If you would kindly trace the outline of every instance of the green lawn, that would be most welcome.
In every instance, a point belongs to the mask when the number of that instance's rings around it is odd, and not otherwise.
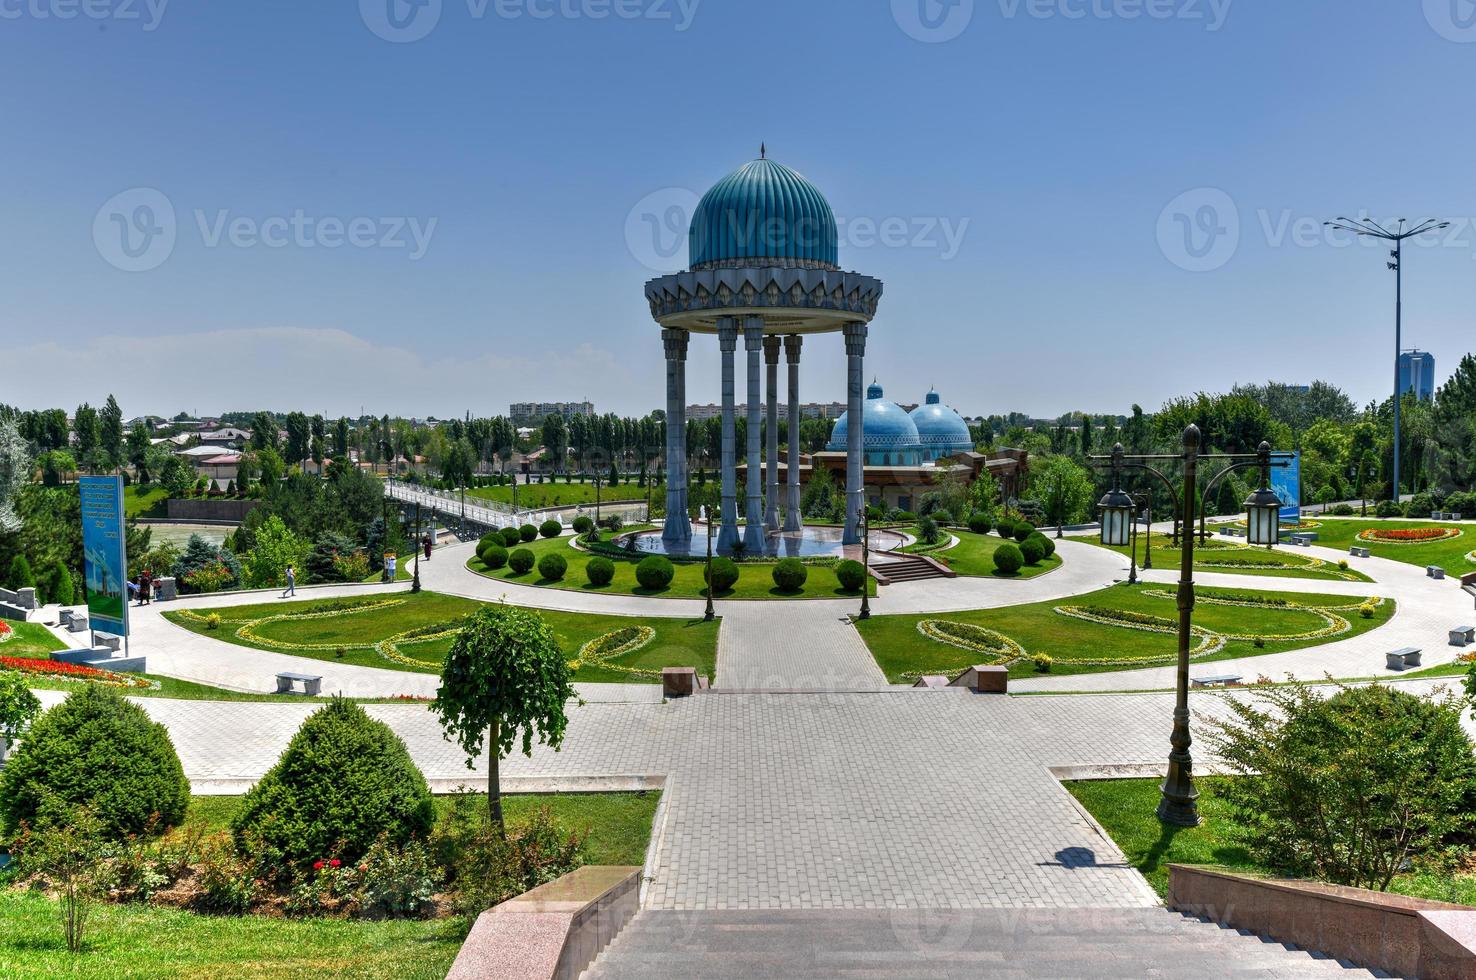
[[[169,621],[199,634],[241,646],[354,665],[437,673],[454,638],[438,635],[484,604],[473,600],[427,592],[416,595],[404,593],[330,601],[328,609],[342,608],[342,613],[322,618],[291,618],[265,622],[270,616],[304,614],[321,605],[313,602],[281,602],[239,607],[192,610],[193,616],[176,610],[165,614]],[[584,682],[653,682],[663,666],[690,666],[711,677],[715,672],[718,621],[621,617],[540,610],[571,661],[586,642],[611,632],[638,625],[654,629],[652,641],[639,650],[613,659],[608,667],[585,660],[575,678]],[[392,660],[374,648],[383,640],[412,631],[432,634],[429,639],[409,639],[395,643],[396,652],[415,663]],[[212,632],[203,620],[213,612],[221,615],[222,625]],[[641,675],[629,673],[631,668],[655,673]]]
[[[517,503],[520,510],[534,510],[583,504],[593,505],[596,497],[594,483],[567,483],[560,480],[555,482],[520,484],[517,489]],[[631,481],[614,487],[603,485],[600,490],[600,498],[603,503],[646,501],[648,491]],[[475,488],[467,491],[468,500],[473,497],[511,505],[513,487],[507,486]],[[649,491],[653,503],[664,499],[665,489],[664,484],[654,484]]]
[[[142,905],[98,905],[89,924],[87,946],[77,957],[67,953],[61,939],[60,915],[56,903],[36,893],[0,891],[0,977],[112,977],[353,978],[442,978],[449,969],[469,926],[461,917],[426,921],[348,921],[328,919],[286,919],[264,916],[212,916]],[[505,797],[508,820],[516,825],[540,807],[548,806],[561,826],[586,832],[585,860],[592,864],[642,865],[659,793]],[[194,798],[186,822],[211,828],[224,828],[241,798]],[[449,804],[447,798],[437,798],[440,808]]]
[[[1470,526],[1403,520],[1380,520],[1376,519],[1317,517],[1320,527],[1314,529],[1318,536],[1315,544],[1344,551],[1355,544],[1369,548],[1371,555],[1420,566],[1437,565],[1444,567],[1449,575],[1456,578],[1476,570],[1476,563],[1465,557],[1476,550],[1476,534]],[[1358,541],[1356,535],[1370,528],[1382,530],[1430,528],[1454,528],[1463,532],[1459,537],[1429,544],[1392,544]]]
[[[0,656],[27,658],[45,658],[51,651],[68,649],[49,629],[37,623],[26,623],[6,620],[6,624],[13,632],[12,638],[0,644]]]
[[[1370,576],[1350,569],[1342,569],[1336,564],[1298,553],[1251,547],[1211,535],[1206,542],[1195,544],[1195,568],[1202,571],[1246,575],[1371,582]],[[1182,559],[1181,549],[1170,546],[1170,536],[1155,534],[1152,539],[1152,567],[1159,569],[1177,569]],[[1078,536],[1071,539],[1104,548],[1098,536]],[[1126,558],[1132,547],[1111,547]],[[1145,554],[1141,540],[1137,552],[1140,568]]]
[[[167,506],[168,492],[161,484],[131,484],[124,488],[124,505],[126,518],[162,518],[167,516]]]
[[[564,579],[552,581],[541,578],[536,568],[521,576],[507,567],[490,571],[474,556],[468,563],[468,569],[493,579],[537,586],[609,594],[625,594],[671,598],[705,598],[706,586],[703,578],[704,562],[675,563],[675,575],[669,588],[653,591],[641,587],[635,577],[636,566],[643,555],[630,559],[609,555],[615,564],[616,572],[611,584],[598,588],[589,584],[584,568],[593,554],[573,547],[571,538],[541,539],[514,547],[531,549],[537,559],[553,551],[565,556],[568,566]],[[715,593],[718,599],[817,598],[860,597],[860,591],[848,591],[841,588],[832,566],[808,565],[809,577],[802,591],[793,593],[780,591],[772,580],[773,562],[744,562],[739,565],[740,579],[732,590]],[[876,594],[875,580],[868,582],[872,595]]]
[[[1158,633],[1072,618],[1054,612],[1057,606],[1102,607],[1129,611],[1177,621],[1176,605],[1169,587],[1120,584],[1101,591],[1063,600],[983,610],[930,615],[875,616],[856,625],[884,673],[895,683],[911,682],[917,674],[954,674],[972,665],[995,662],[993,655],[964,649],[924,636],[917,627],[921,620],[974,624],[1002,634],[1021,645],[1027,657],[1044,651],[1054,659],[1052,674],[1069,674],[1165,665],[1174,659],[1177,643],[1173,633]],[[1280,598],[1312,606],[1350,606],[1360,601],[1355,597],[1305,595],[1199,588],[1194,624],[1212,631],[1262,637],[1299,634],[1322,629],[1327,621],[1315,614],[1295,609],[1215,605],[1204,600],[1239,595]],[[1265,639],[1263,647],[1256,648],[1254,639],[1227,639],[1221,651],[1196,658],[1194,664],[1299,649],[1354,636],[1387,622],[1395,610],[1391,599],[1380,605],[1370,620],[1351,610],[1334,614],[1348,621],[1349,629],[1340,635],[1296,640]],[[1038,676],[1028,659],[1009,668],[1014,677]],[[1076,661],[1107,659],[1127,662],[1110,665],[1080,663]]]
[[[1054,570],[1062,565],[1061,557],[1054,555],[1033,566],[1024,566],[1017,573],[1008,574],[998,571],[993,564],[993,554],[1003,543],[1019,543],[993,534],[980,535],[966,530],[951,529],[943,533],[957,540],[958,544],[947,548],[938,548],[922,545],[909,546],[905,552],[922,554],[945,563],[961,576],[1007,578],[1029,578]]]
[[[1159,822],[1154,814],[1160,798],[1159,779],[1134,779],[1066,782],[1065,787],[1100,822],[1133,866],[1142,872],[1161,897],[1167,891],[1169,863],[1218,865],[1233,871],[1267,874],[1271,872],[1258,865],[1243,843],[1245,835],[1216,791],[1223,780],[1203,777],[1196,782],[1201,825],[1193,828],[1170,827]],[[1402,894],[1464,904],[1476,904],[1476,874],[1444,875],[1413,873],[1397,877],[1389,890]]]

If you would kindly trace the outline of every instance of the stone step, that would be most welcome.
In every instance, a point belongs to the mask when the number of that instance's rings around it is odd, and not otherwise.
[[[1177,978],[1366,977],[1376,975],[1314,954],[1161,909],[1132,909],[915,911],[907,910],[695,911],[640,911],[583,976],[588,980],[706,980],[754,978],[897,978],[901,980],[960,980],[983,977]]]
[[[913,581],[948,577],[944,571],[931,562],[915,557],[906,557],[874,565],[873,570],[890,582]]]

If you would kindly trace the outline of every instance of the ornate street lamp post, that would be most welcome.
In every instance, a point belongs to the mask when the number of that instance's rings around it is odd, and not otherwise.
[[[713,600],[713,581],[712,572],[713,550],[713,524],[710,511],[704,504],[702,511],[702,515],[706,531],[706,603],[703,621],[710,622],[715,618],[715,610]]]
[[[415,537],[412,543],[414,554],[414,569],[411,592],[417,594],[422,590],[419,575],[419,566],[421,551],[421,506],[418,499],[416,505],[415,528]]]
[[[869,575],[869,533],[870,527],[869,508],[863,507],[860,517],[862,537],[864,577],[862,589],[863,593],[859,619],[866,620],[870,618],[869,597],[870,580]]]
[[[1193,573],[1195,537],[1192,530],[1193,509],[1198,498],[1202,536],[1209,490],[1231,472],[1255,466],[1261,469],[1261,486],[1246,501],[1249,544],[1273,546],[1279,538],[1280,501],[1270,487],[1270,468],[1291,465],[1287,462],[1273,462],[1271,446],[1263,441],[1255,454],[1200,454],[1201,433],[1192,423],[1184,430],[1182,454],[1127,456],[1119,443],[1109,456],[1090,456],[1094,462],[1111,466],[1113,487],[1098,505],[1102,513],[1101,542],[1116,548],[1130,543],[1129,522],[1135,523],[1132,498],[1121,488],[1121,471],[1126,468],[1142,470],[1165,482],[1174,503],[1176,528],[1182,520],[1180,576],[1177,589],[1177,604],[1179,613],[1176,688],[1168,772],[1163,784],[1157,814],[1159,821],[1176,826],[1197,826],[1197,792],[1193,786],[1188,701],[1190,650],[1193,642],[1192,616],[1195,600]],[[1203,494],[1198,493],[1198,464],[1201,459],[1225,460],[1231,464],[1212,478]],[[1182,494],[1177,492],[1168,477],[1149,462],[1179,460],[1183,467]]]

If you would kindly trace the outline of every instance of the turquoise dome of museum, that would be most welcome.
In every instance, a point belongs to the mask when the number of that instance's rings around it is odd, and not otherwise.
[[[968,424],[955,410],[941,403],[940,395],[935,391],[930,391],[926,397],[925,403],[914,409],[910,416],[917,430],[924,456],[928,460],[932,461],[974,450],[974,442]]]
[[[864,464],[868,466],[921,466],[924,459],[923,445],[912,417],[897,404],[886,399],[881,385],[874,382],[869,387],[862,408]],[[848,412],[842,414],[834,426],[827,448],[831,451],[846,451],[849,422]]]
[[[692,271],[759,266],[837,270],[838,236],[835,217],[825,197],[807,179],[773,160],[763,158],[750,162],[718,182],[702,198],[692,218],[688,236]]]

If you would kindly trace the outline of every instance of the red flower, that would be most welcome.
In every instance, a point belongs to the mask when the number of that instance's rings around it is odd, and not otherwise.
[[[320,870],[324,867],[324,863],[321,859],[313,864],[313,870]]]
[[[329,863],[331,868],[337,868],[341,866],[341,861],[338,859],[332,859]]]

